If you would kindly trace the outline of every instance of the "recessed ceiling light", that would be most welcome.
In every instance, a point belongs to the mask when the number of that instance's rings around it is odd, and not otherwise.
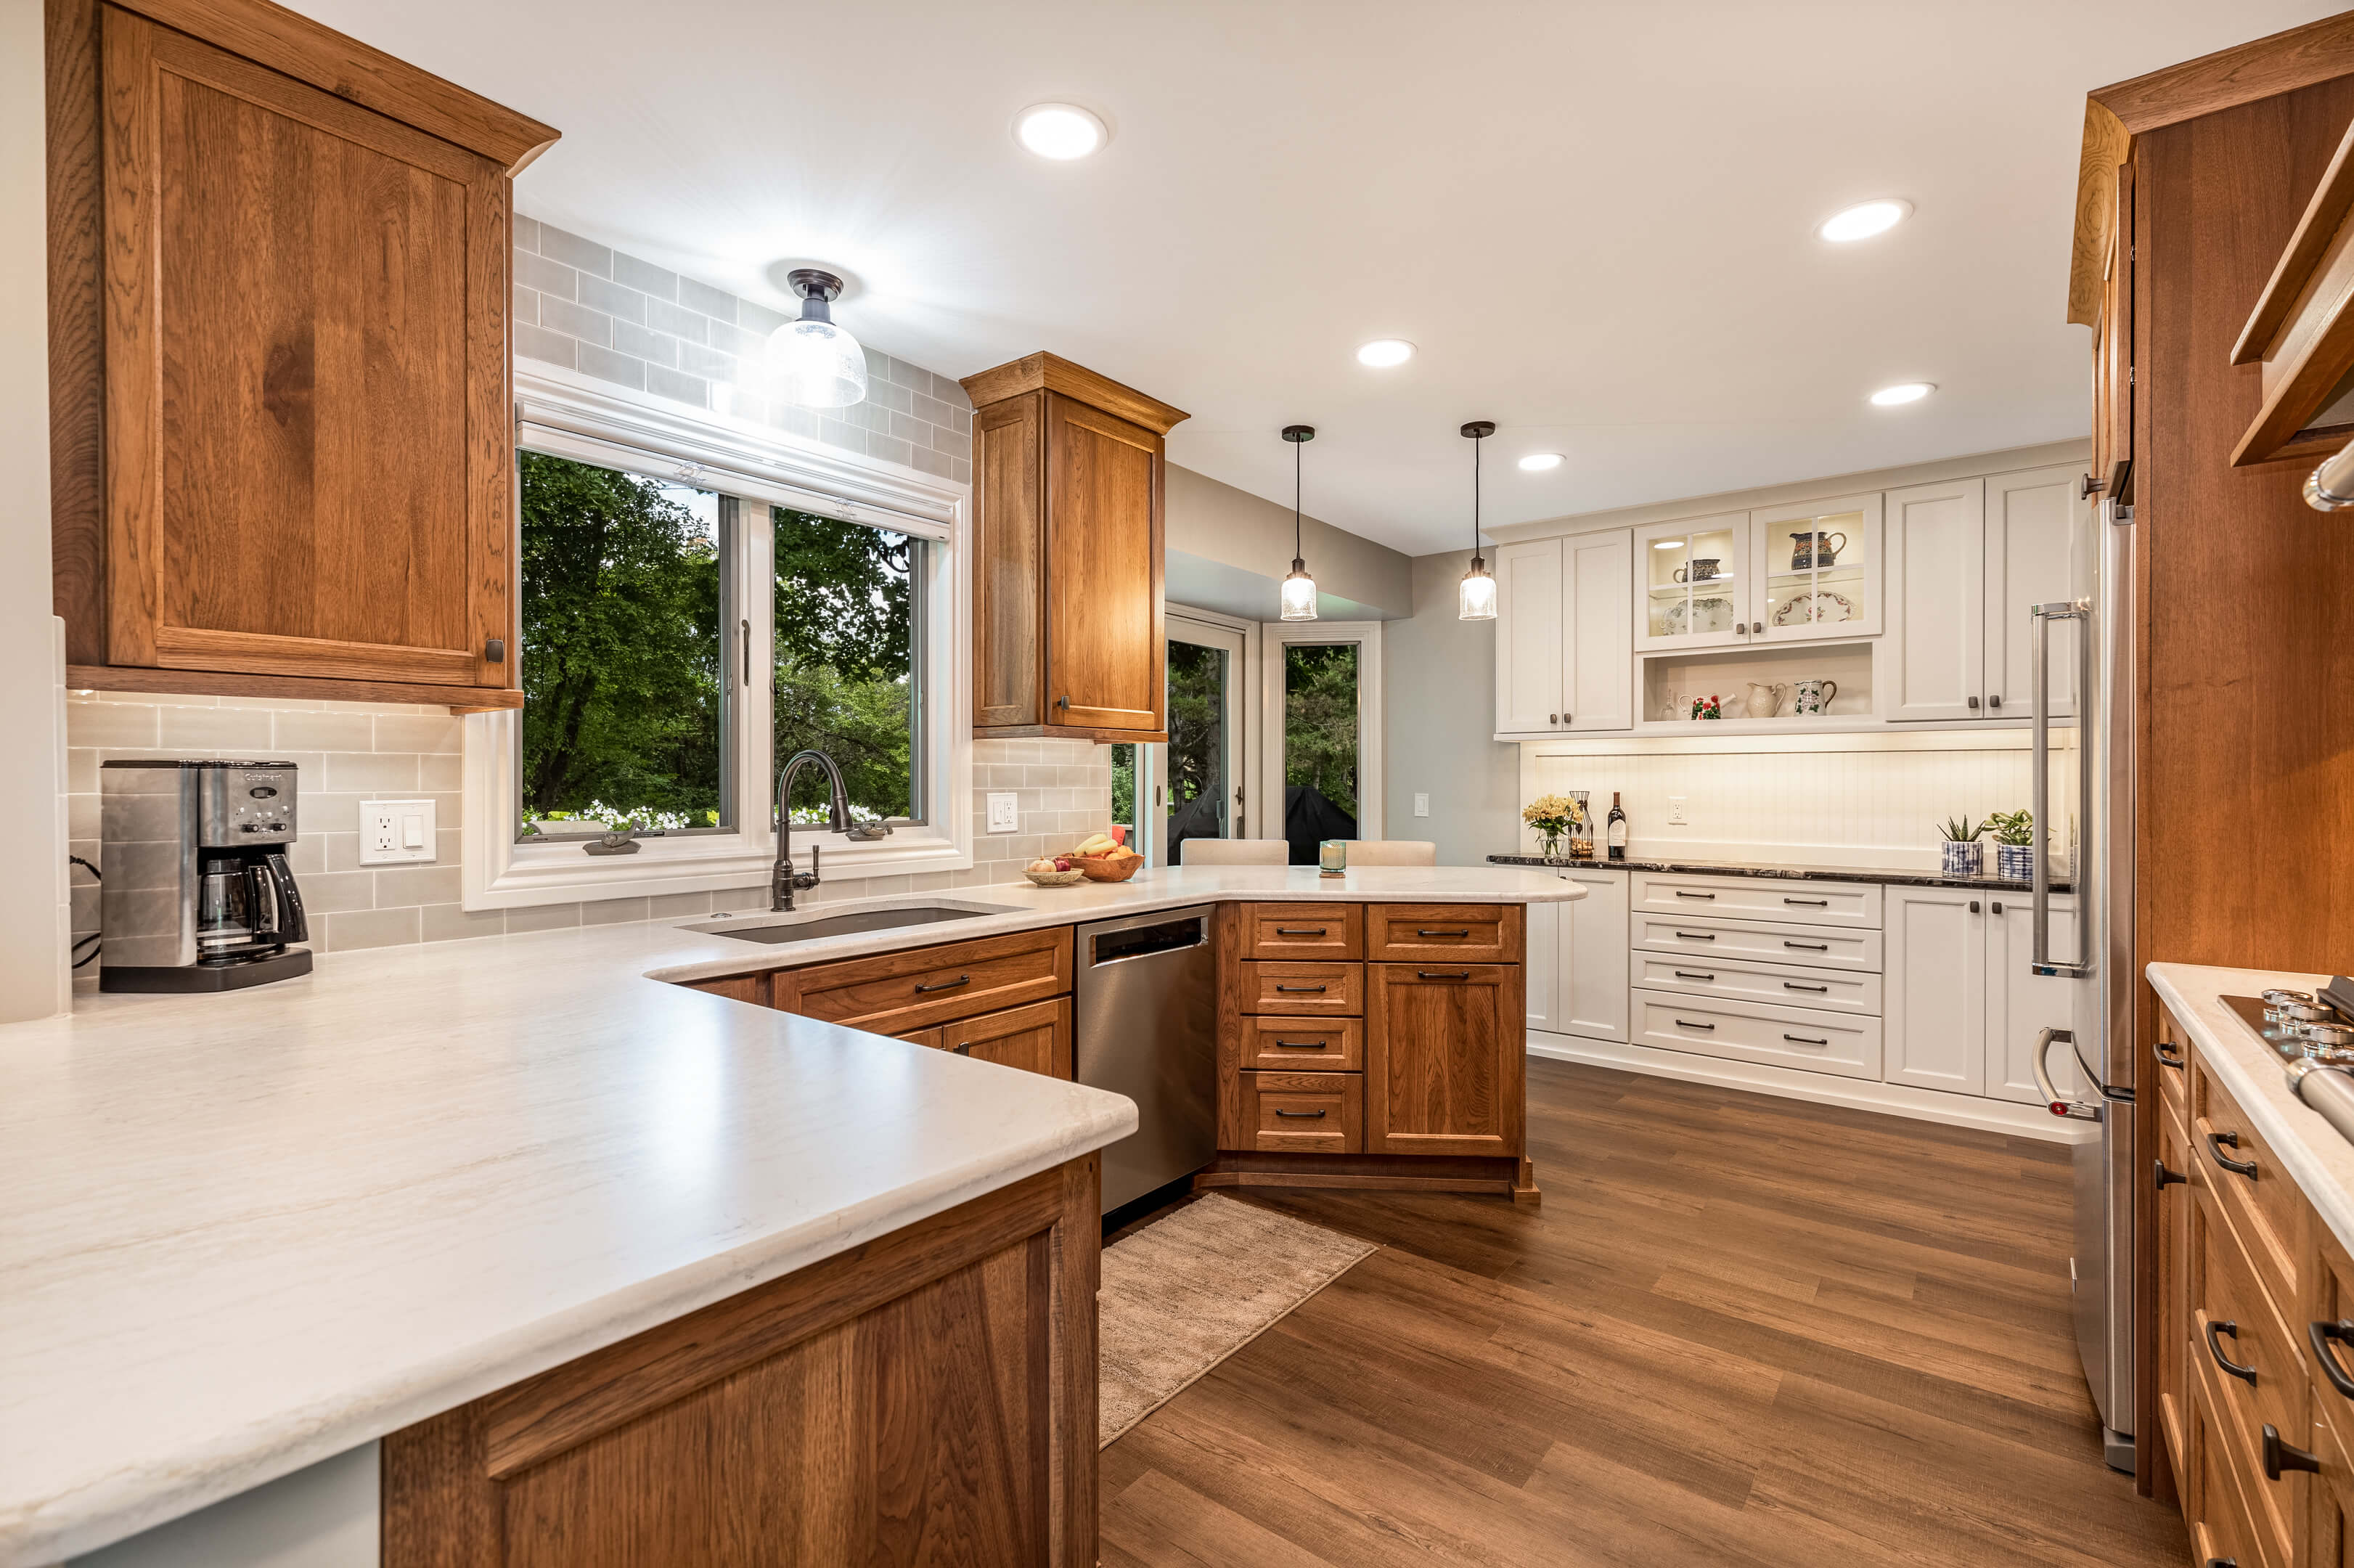
[[[1403,364],[1413,356],[1416,346],[1405,340],[1393,339],[1380,339],[1364,344],[1356,351],[1360,364],[1374,367],[1389,367]]]
[[[1924,398],[1935,389],[1934,384],[1914,382],[1895,385],[1877,390],[1870,396],[1869,401],[1877,406],[1886,407],[1908,404]]]
[[[1907,217],[1914,209],[1909,202],[1894,198],[1883,198],[1865,202],[1844,209],[1824,221],[1816,231],[1822,239],[1839,243],[1851,242],[1873,237],[1885,232]]]
[[[1527,454],[1518,460],[1519,468],[1527,471],[1545,471],[1559,467],[1564,461],[1563,454],[1551,452]]]
[[[1026,108],[1016,118],[1013,131],[1020,144],[1039,156],[1060,162],[1087,157],[1098,150],[1108,141],[1108,129],[1100,118],[1086,109],[1067,103],[1042,103]]]

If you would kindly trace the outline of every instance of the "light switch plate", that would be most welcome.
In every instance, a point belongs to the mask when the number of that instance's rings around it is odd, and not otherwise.
[[[1418,818],[1427,818],[1430,814],[1430,797],[1428,793],[1418,792],[1414,795],[1414,815]]]
[[[1019,831],[1020,816],[1017,794],[1011,792],[991,792],[987,795],[987,831],[991,833],[1014,832]]]
[[[363,800],[359,806],[360,835],[358,860],[362,865],[433,863],[437,858],[437,803],[430,800]]]

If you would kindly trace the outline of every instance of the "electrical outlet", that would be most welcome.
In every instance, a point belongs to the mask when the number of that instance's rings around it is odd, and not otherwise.
[[[1430,797],[1428,793],[1418,792],[1414,795],[1414,815],[1418,818],[1427,818],[1430,814]]]
[[[1018,832],[1020,823],[1018,796],[1012,792],[991,792],[987,795],[987,831],[991,833],[1007,833]]]
[[[1682,796],[1669,796],[1668,800],[1668,821],[1670,825],[1687,825],[1686,805],[1687,798]]]
[[[429,800],[363,800],[359,806],[360,839],[358,860],[362,865],[431,863],[437,859],[437,803]]]

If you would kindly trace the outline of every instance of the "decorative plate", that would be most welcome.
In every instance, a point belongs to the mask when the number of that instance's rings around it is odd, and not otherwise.
[[[1688,601],[1679,599],[1670,606],[1662,619],[1663,635],[1681,636],[1691,632],[1715,633],[1729,630],[1734,623],[1731,600],[1721,597],[1712,596]]]
[[[1776,609],[1772,620],[1776,626],[1837,623],[1857,619],[1857,611],[1852,602],[1840,594],[1827,588],[1796,594]]]

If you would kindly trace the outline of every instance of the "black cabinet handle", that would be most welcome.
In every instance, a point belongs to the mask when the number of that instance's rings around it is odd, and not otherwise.
[[[1675,978],[1710,982],[1713,982],[1716,978],[1713,973],[1703,973],[1679,970],[1672,971]]]
[[[2187,1058],[2179,1051],[2169,1054],[2169,1043],[2165,1041],[2153,1042],[2152,1051],[2159,1065],[2179,1070],[2187,1066]]]
[[[2296,1472],[2318,1473],[2321,1467],[2317,1456],[2288,1444],[2282,1439],[2276,1427],[2267,1424],[2263,1426],[2262,1458],[2266,1479],[2278,1481],[2285,1473]]]
[[[2209,1132],[2206,1137],[2212,1159],[2221,1168],[2252,1180],[2255,1179],[2259,1163],[2253,1160],[2234,1160],[2221,1153],[2222,1147],[2239,1148],[2239,1136],[2235,1131]]]
[[[1801,1036],[1785,1033],[1782,1037],[1787,1042],[1827,1047],[1830,1042],[1826,1038],[1819,1039]]]
[[[1329,988],[1325,983],[1310,986],[1288,986],[1278,983],[1274,989],[1279,993],[1321,993],[1327,991]]]
[[[1289,928],[1277,927],[1276,935],[1286,937],[1320,937],[1327,933],[1327,927],[1301,928]]]
[[[1787,981],[1782,982],[1785,989],[1815,993],[1828,993],[1828,985]]]
[[[916,993],[919,994],[956,989],[971,983],[970,974],[960,976],[949,980],[935,982],[918,983],[914,989]]]
[[[1673,935],[1680,939],[1712,941],[1716,940],[1714,933],[1697,933],[1681,930],[1676,930]]]
[[[1469,971],[1427,971],[1416,969],[1416,977],[1420,980],[1467,980],[1471,977]]]
[[[1058,709],[1068,710],[1072,705],[1070,697],[1066,694],[1058,697],[1055,705]]]
[[[1470,934],[1468,929],[1430,929],[1417,928],[1417,937],[1426,938],[1442,937],[1452,938],[1467,937]]]
[[[1321,1040],[1310,1042],[1298,1042],[1277,1040],[1274,1044],[1278,1048],[1298,1050],[1322,1050],[1330,1048],[1330,1042]]]
[[[1712,892],[1699,892],[1678,890],[1673,895],[1679,898],[1707,900],[1714,900],[1718,895]]]
[[[1973,899],[1969,901],[1967,906],[1968,912],[1974,915],[1980,913],[1980,901]]]
[[[487,662],[496,663],[504,662],[505,650],[504,640],[496,637],[492,637],[485,640],[483,658]]]
[[[1988,696],[1988,706],[1993,709],[2000,709],[2002,698],[1998,694]]]
[[[1967,707],[1971,710],[1978,710],[1980,705],[1980,699],[1975,695],[1971,695],[1967,700]]]
[[[2258,1385],[2257,1369],[2232,1361],[2221,1351],[2218,1334],[2230,1334],[2236,1342],[2237,1328],[2235,1320],[2211,1320],[2205,1326],[2205,1337],[2211,1357],[2221,1371],[2244,1382],[2252,1388]]]
[[[1278,1118],[1299,1119],[1320,1119],[1326,1118],[1330,1112],[1322,1109],[1312,1111],[1295,1111],[1278,1108],[1274,1113]]]
[[[1991,913],[1997,916],[2004,914],[2004,906],[2001,901],[1996,900],[1990,903]]]
[[[970,1056],[972,1049],[973,1042],[962,1042],[953,1048],[954,1054]]]
[[[2165,1165],[2162,1160],[2154,1160],[2154,1187],[2161,1193],[2168,1185],[2187,1183],[2189,1178],[2184,1174],[2172,1171]]]
[[[2354,1322],[2342,1319],[2334,1322],[2323,1320],[2309,1322],[2308,1341],[2315,1359],[2330,1385],[2344,1397],[2354,1401],[2354,1376],[2349,1376],[2327,1345],[2331,1340],[2354,1344]]]
[[[1797,898],[1785,895],[1782,901],[1789,906],[1820,907],[1828,907],[1829,899],[1808,899]]]
[[[1783,945],[1787,948],[1815,951],[1828,951],[1829,943],[1811,943],[1785,939]]]
[[[1714,1032],[1716,1026],[1712,1023],[1687,1021],[1679,1017],[1674,1019],[1674,1022],[1680,1027],[1701,1030],[1707,1032]]]

